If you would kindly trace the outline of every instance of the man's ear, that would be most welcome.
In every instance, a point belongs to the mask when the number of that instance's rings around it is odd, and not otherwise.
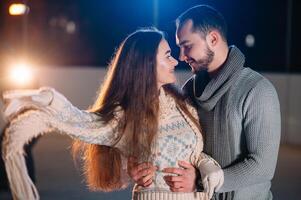
[[[208,43],[209,47],[214,48],[218,43],[221,38],[220,34],[217,31],[213,30],[209,32],[206,37],[207,45]]]

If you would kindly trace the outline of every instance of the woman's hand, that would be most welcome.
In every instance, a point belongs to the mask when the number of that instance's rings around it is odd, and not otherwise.
[[[222,185],[223,185],[224,179],[224,174],[222,169],[218,166],[209,160],[210,161],[203,162],[199,167],[199,169],[201,174],[203,187],[204,187],[204,192],[208,193],[210,200],[212,197],[214,192],[219,190]]]
[[[138,163],[136,158],[132,157],[131,157],[129,158],[128,159],[127,170],[128,174],[134,182],[140,186],[147,187],[151,185],[153,180],[153,178],[157,169],[157,167],[152,165],[151,163],[146,162],[142,163]]]

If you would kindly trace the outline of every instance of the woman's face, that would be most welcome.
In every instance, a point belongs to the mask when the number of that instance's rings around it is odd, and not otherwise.
[[[159,88],[163,85],[171,83],[173,83],[177,80],[176,79],[174,71],[175,67],[178,63],[178,61],[174,58],[171,55],[171,50],[168,43],[165,39],[162,39],[160,43],[158,48],[158,52],[156,58],[157,81],[158,88]]]

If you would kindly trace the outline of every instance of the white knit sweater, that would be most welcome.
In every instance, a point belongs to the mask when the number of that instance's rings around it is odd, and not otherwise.
[[[53,130],[70,136],[88,143],[111,146],[114,145],[118,148],[127,156],[126,150],[127,146],[122,138],[116,145],[116,141],[119,136],[117,127],[123,114],[121,109],[116,111],[114,120],[106,124],[102,123],[99,116],[85,111],[80,110],[72,105],[63,95],[51,88],[42,88],[39,90],[32,90],[10,91],[3,94],[6,101],[5,117],[12,122],[5,132],[3,154],[14,199],[39,199],[38,193],[34,185],[28,176],[23,155],[23,146],[33,138],[44,133]],[[197,128],[181,109],[177,107],[173,98],[165,93],[161,88],[159,99],[160,100],[159,127],[158,133],[152,146],[152,153],[149,159],[145,158],[138,158],[141,162],[146,161],[150,161],[159,168],[155,175],[152,185],[148,188],[136,187],[133,197],[136,199],[174,199],[176,196],[180,199],[208,199],[207,194],[203,193],[171,193],[163,178],[164,174],[161,170],[166,167],[178,167],[177,160],[183,160],[192,163],[196,168],[203,162],[212,162],[218,165],[213,159],[202,153],[203,147],[203,141],[202,136]],[[187,105],[193,115],[197,116],[195,110],[189,105]],[[30,111],[23,112],[25,109]]]

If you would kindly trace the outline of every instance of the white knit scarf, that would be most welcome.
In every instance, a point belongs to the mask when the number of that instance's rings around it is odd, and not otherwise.
[[[5,163],[6,170],[13,198],[16,200],[34,200],[39,199],[39,194],[34,184],[28,174],[24,157],[24,145],[31,141],[32,139],[52,130],[55,130],[62,133],[70,133],[88,131],[93,130],[93,132],[97,132],[97,128],[99,123],[98,118],[95,114],[82,111],[79,114],[79,109],[73,109],[71,103],[62,95],[52,88],[45,88],[45,87],[38,90],[16,90],[4,92],[3,99],[5,103],[4,118],[10,123],[4,134],[3,143],[2,156]],[[65,114],[61,111],[67,109]],[[68,119],[72,117],[72,121]]]

